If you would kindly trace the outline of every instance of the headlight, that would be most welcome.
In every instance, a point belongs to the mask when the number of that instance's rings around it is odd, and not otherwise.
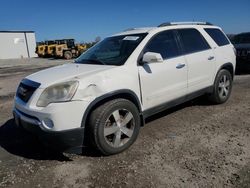
[[[39,107],[46,107],[48,104],[56,102],[63,102],[70,101],[73,97],[78,87],[78,81],[68,81],[70,82],[66,82],[58,84],[53,85],[45,89],[42,93],[38,100],[37,105]]]

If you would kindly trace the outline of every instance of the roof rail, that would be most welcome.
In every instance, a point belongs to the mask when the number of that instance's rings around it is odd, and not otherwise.
[[[209,22],[166,22],[161,24],[157,27],[171,26],[174,25],[214,25]]]
[[[137,28],[128,28],[122,31],[125,31],[123,32],[135,30]]]
[[[140,27],[136,28],[130,28],[123,30],[124,32],[136,30],[150,30],[156,28],[154,27]]]

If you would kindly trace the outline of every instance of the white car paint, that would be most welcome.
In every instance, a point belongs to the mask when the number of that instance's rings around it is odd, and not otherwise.
[[[176,66],[180,63],[186,64],[186,59],[182,56],[174,58],[168,60],[164,60],[162,63],[158,63],[144,64],[143,66],[139,66],[139,71],[141,83],[143,103],[144,105],[144,109],[148,109],[161,104],[164,102],[172,100],[178,98],[187,94],[187,82],[188,72],[187,66],[181,69],[176,69]]]
[[[41,128],[53,131],[59,131],[72,129],[81,127],[82,118],[85,111],[91,103],[97,98],[105,94],[124,89],[133,91],[140,101],[142,112],[159,105],[173,100],[209,86],[213,85],[216,74],[222,65],[229,62],[235,66],[235,57],[232,44],[222,47],[218,47],[208,34],[203,31],[203,27],[210,28],[219,28],[214,26],[189,24],[191,25],[177,25],[161,27],[147,28],[140,28],[120,33],[113,36],[143,33],[147,32],[148,34],[133,52],[127,60],[124,65],[120,66],[96,65],[74,64],[65,65],[52,68],[38,72],[27,77],[27,79],[41,83],[41,85],[34,93],[26,104],[16,96],[14,108],[28,115],[36,117],[41,123]],[[156,34],[162,31],[182,28],[194,28],[200,31],[211,47],[211,49],[201,52],[164,60],[162,63],[149,63],[142,66],[137,64],[138,57],[146,44]],[[45,107],[38,107],[36,104],[42,92],[49,86],[70,80],[75,80],[79,81],[79,86],[72,100],[68,102],[52,103]],[[46,119],[50,119],[55,126],[49,127],[44,123]],[[184,64],[185,66],[181,69],[176,69],[177,64]],[[210,57],[214,57],[213,59],[209,60]]]

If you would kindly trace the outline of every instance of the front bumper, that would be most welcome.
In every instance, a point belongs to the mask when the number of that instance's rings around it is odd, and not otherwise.
[[[14,108],[13,113],[14,118],[17,125],[32,133],[37,136],[42,143],[48,147],[58,151],[63,151],[70,150],[75,148],[79,148],[83,146],[84,136],[84,127],[81,127],[68,130],[58,131],[52,131],[44,129],[41,128],[42,122],[38,119],[22,112]]]

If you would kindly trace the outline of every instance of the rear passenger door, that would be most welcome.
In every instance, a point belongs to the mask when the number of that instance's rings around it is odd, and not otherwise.
[[[205,88],[212,85],[212,83],[215,67],[215,57],[213,49],[210,47],[208,43],[198,30],[194,28],[190,28],[186,29],[178,29],[178,32],[183,51],[183,55],[184,53],[187,62],[188,68],[188,93],[191,93]]]
[[[221,29],[217,28],[204,28],[204,29],[209,36],[213,39],[214,43],[215,43],[213,47],[216,58],[217,66],[221,66],[222,64],[232,62],[235,66],[234,62],[235,64],[236,59],[233,45],[231,44],[229,40],[226,36]],[[214,75],[214,77],[217,73],[217,70]],[[217,67],[218,70],[219,67]]]

